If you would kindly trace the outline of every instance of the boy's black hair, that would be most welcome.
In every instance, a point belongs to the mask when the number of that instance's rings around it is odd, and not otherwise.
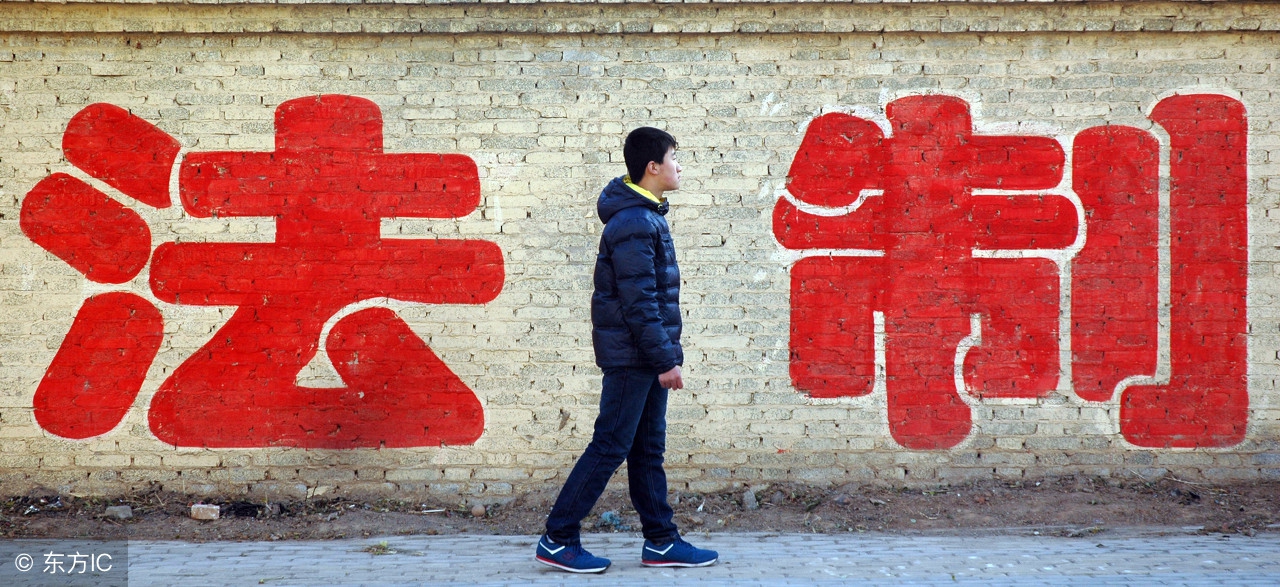
[[[679,145],[672,135],[660,129],[649,127],[640,127],[630,132],[625,140],[623,152],[626,166],[631,181],[638,184],[644,177],[645,169],[650,161],[662,164],[669,149]]]

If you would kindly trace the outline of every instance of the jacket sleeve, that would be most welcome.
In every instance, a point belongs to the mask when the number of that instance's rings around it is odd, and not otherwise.
[[[622,314],[642,358],[661,373],[666,372],[677,365],[675,349],[662,322],[657,289],[655,233],[640,225],[648,223],[632,221],[620,233],[612,251],[612,257]]]

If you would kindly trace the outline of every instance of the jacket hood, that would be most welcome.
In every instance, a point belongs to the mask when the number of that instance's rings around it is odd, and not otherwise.
[[[602,222],[607,223],[615,214],[624,209],[640,206],[648,207],[661,215],[665,215],[669,209],[669,204],[665,201],[659,204],[641,195],[626,185],[623,177],[614,178],[602,191],[597,202],[597,210],[598,216]]]

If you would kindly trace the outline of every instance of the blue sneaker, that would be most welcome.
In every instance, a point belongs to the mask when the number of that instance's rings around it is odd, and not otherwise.
[[[559,545],[544,534],[539,541],[536,549],[535,559],[541,563],[564,571],[576,573],[603,573],[612,563],[609,559],[594,556],[579,545]]]
[[[657,545],[647,539],[642,550],[642,565],[652,567],[703,567],[712,565],[718,561],[718,553],[715,551],[697,548],[678,537],[673,542],[663,545]]]

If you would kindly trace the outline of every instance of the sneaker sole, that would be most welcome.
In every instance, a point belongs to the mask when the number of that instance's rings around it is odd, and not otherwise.
[[[718,558],[702,563],[665,562],[649,561],[641,561],[642,566],[653,567],[673,567],[688,568],[705,567],[710,566],[718,562]]]
[[[545,558],[535,555],[535,560],[540,563],[563,571],[574,573],[581,573],[585,574],[590,573],[601,573],[607,570],[608,566],[596,568],[584,569],[580,569],[569,567]]]

